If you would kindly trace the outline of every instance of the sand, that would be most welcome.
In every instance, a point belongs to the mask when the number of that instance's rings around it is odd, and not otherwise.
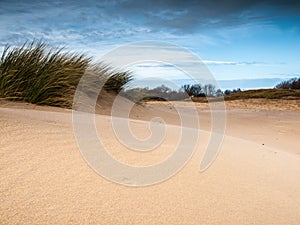
[[[166,181],[158,184],[145,187],[129,187],[111,182],[97,174],[86,162],[78,149],[73,133],[71,111],[49,107],[38,107],[27,104],[2,103],[0,109],[0,173],[1,177],[0,196],[0,224],[7,224],[293,224],[298,225],[300,220],[300,151],[298,146],[300,134],[300,111],[281,108],[281,110],[269,108],[264,110],[255,108],[229,107],[227,112],[228,118],[226,134],[220,153],[215,162],[204,172],[199,172],[199,164],[209,139],[210,121],[208,108],[198,106],[201,129],[199,146],[191,159],[181,171]],[[126,150],[114,137],[109,116],[101,115],[96,117],[99,136],[115,158],[126,163],[139,166],[148,165],[162,160],[171,153],[177,142],[179,119],[172,106],[165,103],[150,103],[145,106],[139,106],[132,110],[131,118],[136,120],[131,124],[141,136],[147,136],[147,129],[143,129],[144,123],[135,119],[147,120],[156,115],[161,115],[167,124],[168,135],[162,145],[154,151],[147,153],[140,153]],[[104,113],[108,114],[106,109],[102,109]]]

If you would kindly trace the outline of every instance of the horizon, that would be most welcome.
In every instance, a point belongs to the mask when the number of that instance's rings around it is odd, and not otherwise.
[[[294,1],[232,1],[225,3],[221,1],[214,1],[209,3],[205,1],[155,1],[150,3],[146,1],[104,1],[88,0],[84,2],[71,0],[65,1],[29,1],[25,2],[2,0],[0,4],[0,50],[6,45],[20,45],[27,41],[40,39],[46,41],[51,46],[58,47],[65,46],[67,50],[82,52],[97,59],[119,46],[132,42],[151,40],[165,41],[183,47],[199,56],[220,84],[221,89],[238,89],[272,88],[279,82],[295,77],[300,77],[299,63],[300,59],[300,2]],[[178,80],[186,79],[179,70],[161,65],[153,65],[147,66],[139,65],[131,68],[137,79],[144,79],[148,77],[163,77],[167,79]]]
[[[240,89],[243,91],[257,89],[271,89],[275,88],[275,86],[284,81],[286,81],[286,79],[274,78],[265,78],[261,79],[247,79],[225,80],[219,80],[217,81],[218,85],[218,88],[224,92],[225,90],[229,90]],[[201,82],[194,82],[193,83],[191,79],[176,79],[172,80],[172,83],[168,82],[163,82],[163,80],[156,81],[155,78],[147,78],[143,79],[135,79],[133,85],[129,84],[127,88],[125,89],[137,88],[135,87],[143,88],[147,88],[151,89],[162,86],[163,85],[173,90],[177,90],[181,89],[183,85],[187,85],[200,84],[201,86]]]

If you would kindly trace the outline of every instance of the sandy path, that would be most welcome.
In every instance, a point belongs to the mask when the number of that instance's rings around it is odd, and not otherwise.
[[[226,137],[220,155],[212,166],[203,173],[199,173],[198,169],[204,148],[207,143],[209,136],[207,132],[202,132],[199,148],[185,168],[169,180],[160,184],[141,188],[127,187],[109,182],[94,172],[86,163],[78,150],[73,136],[70,113],[37,111],[14,109],[0,109],[0,170],[1,180],[0,193],[1,197],[0,212],[0,224],[299,224],[300,218],[300,159],[298,155],[284,152],[255,142],[233,137]],[[161,157],[160,153],[129,155],[118,150],[113,151],[118,144],[109,131],[108,117],[99,117],[97,120],[106,131],[103,135],[110,139],[106,143],[111,146],[112,152],[119,159],[140,164],[151,162]],[[168,154],[169,145],[175,144],[172,135],[176,135],[176,129],[172,128],[170,138],[159,150]]]

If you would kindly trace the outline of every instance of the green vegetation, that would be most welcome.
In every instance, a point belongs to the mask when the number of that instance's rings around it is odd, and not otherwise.
[[[182,100],[188,98],[188,97],[187,93],[183,90],[178,90],[178,91],[170,89],[170,88],[164,85],[161,85],[161,86],[153,88],[154,89],[144,88],[132,88],[121,92],[121,95],[129,99],[134,102],[138,102],[139,103],[149,101],[171,101]]]
[[[188,99],[190,96],[193,100],[201,97],[207,101],[206,96],[211,99],[216,97],[220,97],[217,99],[222,99],[223,94],[220,89],[216,90],[214,85],[209,84],[205,85],[195,84],[191,85],[187,84],[181,87],[181,88],[177,90],[173,90],[170,88],[164,85],[159,86],[152,89],[147,88],[136,88],[128,89],[121,93],[125,97],[135,102],[158,101],[172,101]]]
[[[225,96],[225,100],[231,100],[244,99],[257,98],[276,99],[300,99],[300,90],[296,90],[276,89],[260,89],[258,90],[250,90],[233,93]]]
[[[129,89],[123,92],[122,91],[122,95],[135,102],[156,101],[171,101],[182,100],[186,99],[190,97],[192,101],[197,102],[203,103],[221,101],[226,101],[244,99],[258,98],[271,99],[281,99],[296,100],[300,99],[300,90],[286,89],[266,89],[250,90],[242,91],[240,88],[232,90],[227,90],[223,93],[219,88],[216,92],[214,87],[210,87],[210,85],[203,86],[199,85],[184,85],[181,89],[177,90],[173,90],[163,85],[152,89],[146,88],[137,88]]]
[[[104,87],[106,91],[111,92],[119,93],[122,89],[123,91],[124,86],[128,83],[133,79],[131,73],[128,71],[123,72],[119,72],[115,71],[115,72],[111,69],[108,70],[109,76],[108,74],[109,78],[105,84]],[[101,71],[101,68],[100,69]],[[98,70],[99,72],[99,69]]]
[[[50,48],[43,42],[34,42],[18,47],[6,47],[3,52],[0,59],[0,99],[6,99],[16,101],[23,101],[35,104],[56,106],[69,108],[72,107],[73,99],[76,88],[83,74],[90,74],[90,84],[86,94],[98,92],[97,88],[97,84],[102,84],[104,80],[107,80],[104,86],[105,90],[110,92],[119,93],[132,79],[131,73],[127,71],[123,72],[114,70],[108,66],[101,64],[93,64],[91,58],[81,54],[67,52],[63,52],[63,49],[56,49]],[[199,84],[189,85],[184,85],[178,90],[173,90],[163,85],[154,89],[144,88],[136,88],[124,90],[121,94],[134,102],[138,102],[150,100],[182,100],[191,97],[193,101],[202,102],[207,102],[207,97],[211,101],[219,101],[223,99],[228,100],[255,98],[280,99],[300,99],[300,78],[295,78],[281,83],[273,89],[264,89],[243,91],[239,89],[229,90],[222,92],[220,89],[216,90],[214,86],[209,84],[203,86]]]
[[[42,42],[26,44],[22,46],[12,48],[7,46],[2,53],[0,61],[0,98],[16,101],[23,101],[35,104],[56,106],[72,108],[73,97],[79,81],[87,69],[92,70],[100,80],[106,77],[108,79],[104,86],[105,89],[111,91],[118,92],[133,78],[129,72],[117,72],[106,66],[92,64],[92,59],[82,54],[64,52],[60,49],[48,48],[46,44]]]
[[[189,96],[196,97],[209,97],[222,96],[223,94],[223,92],[219,89],[216,90],[215,86],[211,84],[204,84],[206,85],[197,84],[189,85],[191,84],[186,84],[182,86],[182,88]]]
[[[224,99],[227,100],[231,100],[246,99],[255,98],[276,99],[300,99],[300,78],[294,78],[287,81],[284,81],[275,86],[275,88],[271,89],[263,89],[253,90],[241,91],[241,89],[227,90],[224,92],[225,96]]]

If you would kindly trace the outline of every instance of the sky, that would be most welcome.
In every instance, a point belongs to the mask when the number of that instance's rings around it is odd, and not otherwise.
[[[280,0],[276,1],[264,0],[248,0],[244,1],[236,0],[214,0],[206,1],[202,0],[152,1],[142,0],[138,1],[128,0],[86,0],[82,1],[70,0],[63,1],[47,0],[20,1],[16,0],[0,0],[0,51],[7,45],[22,45],[25,41],[44,40],[51,46],[62,47],[100,59],[103,55],[120,46],[137,41],[162,41],[179,46],[197,55],[206,65],[220,85],[222,89],[231,88],[240,88],[245,89],[274,87],[280,81],[300,76],[300,1],[292,0]],[[162,64],[141,64],[131,68],[136,78],[141,79],[151,75],[175,80],[179,82],[185,82],[186,77],[174,67],[166,66]]]

